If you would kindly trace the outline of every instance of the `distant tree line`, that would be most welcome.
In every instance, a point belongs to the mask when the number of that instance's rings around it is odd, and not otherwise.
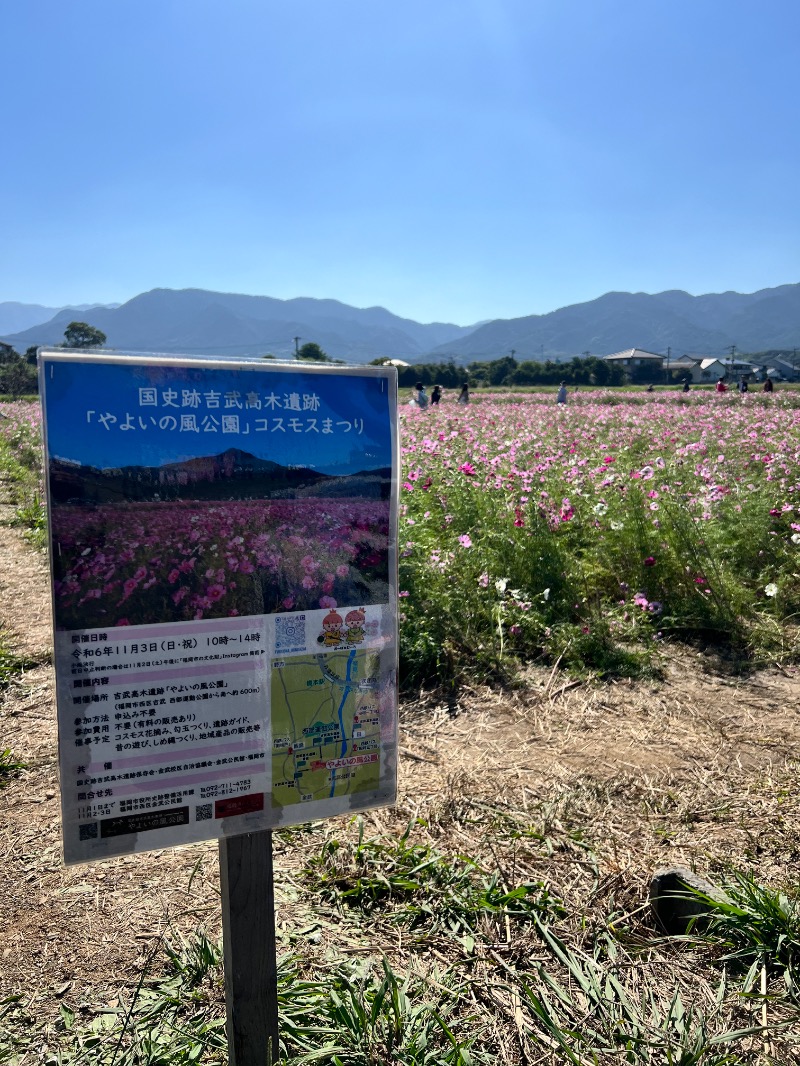
[[[466,381],[472,386],[511,386],[556,385],[563,381],[569,385],[609,386],[623,384],[624,374],[622,367],[593,356],[574,358],[567,362],[543,361],[518,361],[511,355],[487,362],[472,362],[465,367],[457,365],[453,360],[443,363],[422,363],[398,368],[398,382],[401,387],[412,387],[418,380],[427,386],[437,384],[446,388],[460,387]],[[385,359],[375,359],[373,365],[385,364]]]

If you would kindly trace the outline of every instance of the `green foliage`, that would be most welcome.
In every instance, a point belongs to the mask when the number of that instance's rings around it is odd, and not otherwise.
[[[469,1051],[475,1037],[457,1037],[450,1021],[464,988],[448,974],[433,975],[438,1001],[432,1002],[426,983],[420,978],[399,978],[385,959],[378,964],[337,964],[320,980],[303,979],[298,960],[286,956],[279,960],[278,991],[281,1038],[281,1062],[286,1066],[302,1066],[309,1063],[379,1066],[388,1063],[411,1066],[468,1066],[491,1062],[490,1057]],[[206,1066],[223,1066],[228,1061],[224,1019],[220,1000],[222,980],[220,949],[200,933],[177,949],[167,949],[167,975],[150,979],[149,970],[156,960],[152,954],[129,1004],[104,1010],[89,1019],[62,1003],[57,1024],[44,1041],[39,1020],[28,1015],[19,996],[0,1005],[0,1061],[34,1052],[43,1066],[184,1066],[201,1061]]]
[[[727,981],[723,978],[706,1013],[698,1006],[686,1006],[678,990],[660,989],[656,983],[644,981],[636,974],[612,937],[601,934],[589,953],[569,948],[549,927],[537,922],[539,933],[548,952],[547,961],[534,963],[534,977],[523,984],[523,1001],[534,1025],[550,1038],[551,1045],[559,1048],[559,1061],[579,1066],[614,1061],[651,1066],[719,1066],[745,1063],[731,1048],[747,1036],[763,1031],[757,1026],[712,1033],[711,1022],[722,1013],[727,993]]]
[[[25,415],[33,406],[24,403],[14,404],[15,411],[11,416],[0,420],[0,479],[16,508],[14,523],[23,527],[29,540],[37,548],[44,547],[46,536],[46,516],[42,478],[42,451],[38,425],[34,419]]]
[[[296,354],[296,358],[301,361],[328,362],[333,361],[321,347],[316,343],[312,342],[307,342],[300,347]]]
[[[35,348],[33,363],[27,358],[19,355],[13,348],[0,342],[0,393],[13,398],[29,395],[38,392],[38,377],[36,369]]]
[[[485,934],[490,941],[498,937],[498,923],[506,919],[526,920],[534,913],[564,913],[542,884],[525,883],[509,889],[501,885],[498,873],[485,871],[476,860],[466,856],[450,858],[425,844],[410,841],[411,823],[399,840],[364,839],[363,821],[359,820],[359,836],[355,845],[331,837],[305,870],[314,891],[331,902],[368,913],[377,910],[390,911],[392,921],[416,929],[423,926],[427,932],[441,932],[461,938],[470,951],[476,937]]]
[[[466,989],[452,974],[434,974],[426,981],[418,977],[399,978],[384,957],[377,974],[371,960],[362,965],[339,964],[320,982],[300,982],[295,974],[289,985],[279,989],[282,1036],[286,1054],[285,1066],[302,1066],[313,1063],[337,1066],[383,1066],[390,1063],[399,1066],[471,1066],[494,1061],[492,1056],[474,1048],[475,1036],[457,1035],[451,1017]],[[439,1003],[430,1002],[430,988],[437,989]]]
[[[102,347],[106,343],[107,337],[104,332],[84,322],[72,321],[64,331],[65,342],[62,347],[74,349],[81,349]]]
[[[21,762],[15,758],[10,748],[0,749],[0,789],[10,778],[19,774],[19,772],[27,768],[27,764]]]
[[[744,983],[747,991],[752,987],[761,968],[781,972],[785,986],[793,996],[800,999],[800,904],[796,898],[789,898],[783,891],[770,889],[759,884],[750,872],[733,871],[730,879],[724,887],[724,896],[713,897],[692,889],[686,889],[694,898],[701,900],[708,909],[701,921],[696,920],[691,935],[719,944],[724,950],[723,961],[734,961],[739,967],[749,967]]]
[[[36,665],[29,657],[20,655],[10,650],[0,635],[0,691],[9,685],[12,680],[26,669]]]

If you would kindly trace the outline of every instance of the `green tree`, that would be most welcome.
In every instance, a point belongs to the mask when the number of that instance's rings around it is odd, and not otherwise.
[[[84,322],[73,321],[67,327],[64,333],[65,339],[63,347],[67,348],[80,349],[100,347],[106,343],[107,338],[104,332]]]
[[[0,342],[0,394],[18,396],[34,393],[38,390],[38,377],[35,367],[31,365],[10,346]]]
[[[329,362],[333,361],[319,345],[313,342],[309,342],[302,345],[297,352],[296,359],[303,361]]]

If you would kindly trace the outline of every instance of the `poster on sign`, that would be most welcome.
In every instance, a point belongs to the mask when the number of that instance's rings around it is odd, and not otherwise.
[[[67,864],[257,831],[392,803],[396,792],[397,720],[397,500],[398,466],[396,379],[394,369],[47,351],[40,352],[40,382],[44,419],[64,847]]]

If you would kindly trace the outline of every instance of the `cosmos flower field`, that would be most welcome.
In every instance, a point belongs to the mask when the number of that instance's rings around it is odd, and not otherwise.
[[[465,409],[452,404],[402,412],[403,480],[401,491],[400,579],[405,669],[412,674],[450,676],[464,666],[499,670],[509,661],[541,659],[614,672],[635,672],[648,660],[648,650],[668,636],[717,646],[752,660],[795,654],[794,626],[800,606],[800,415],[792,393],[717,396],[711,393],[645,395],[611,390],[581,392],[562,407],[547,393],[484,398]]]
[[[401,653],[405,677],[412,682],[503,670],[529,660],[586,666],[608,672],[633,672],[647,661],[649,650],[670,637],[717,647],[756,662],[796,656],[795,626],[800,608],[800,403],[789,391],[766,395],[653,394],[584,390],[559,407],[550,393],[484,396],[464,409],[449,401],[424,411],[401,408],[402,458],[400,552]],[[131,504],[129,536],[104,540],[66,507],[58,520],[62,545],[73,545],[57,568],[63,625],[90,602],[109,611],[116,624],[135,621],[145,595],[160,597],[188,618],[229,613],[246,583],[265,610],[303,609],[385,588],[387,516],[372,514],[379,501],[310,501],[291,517],[284,501],[244,501],[222,508],[184,502],[157,520],[147,504]],[[39,411],[33,404],[1,404],[3,435],[35,456]]]

